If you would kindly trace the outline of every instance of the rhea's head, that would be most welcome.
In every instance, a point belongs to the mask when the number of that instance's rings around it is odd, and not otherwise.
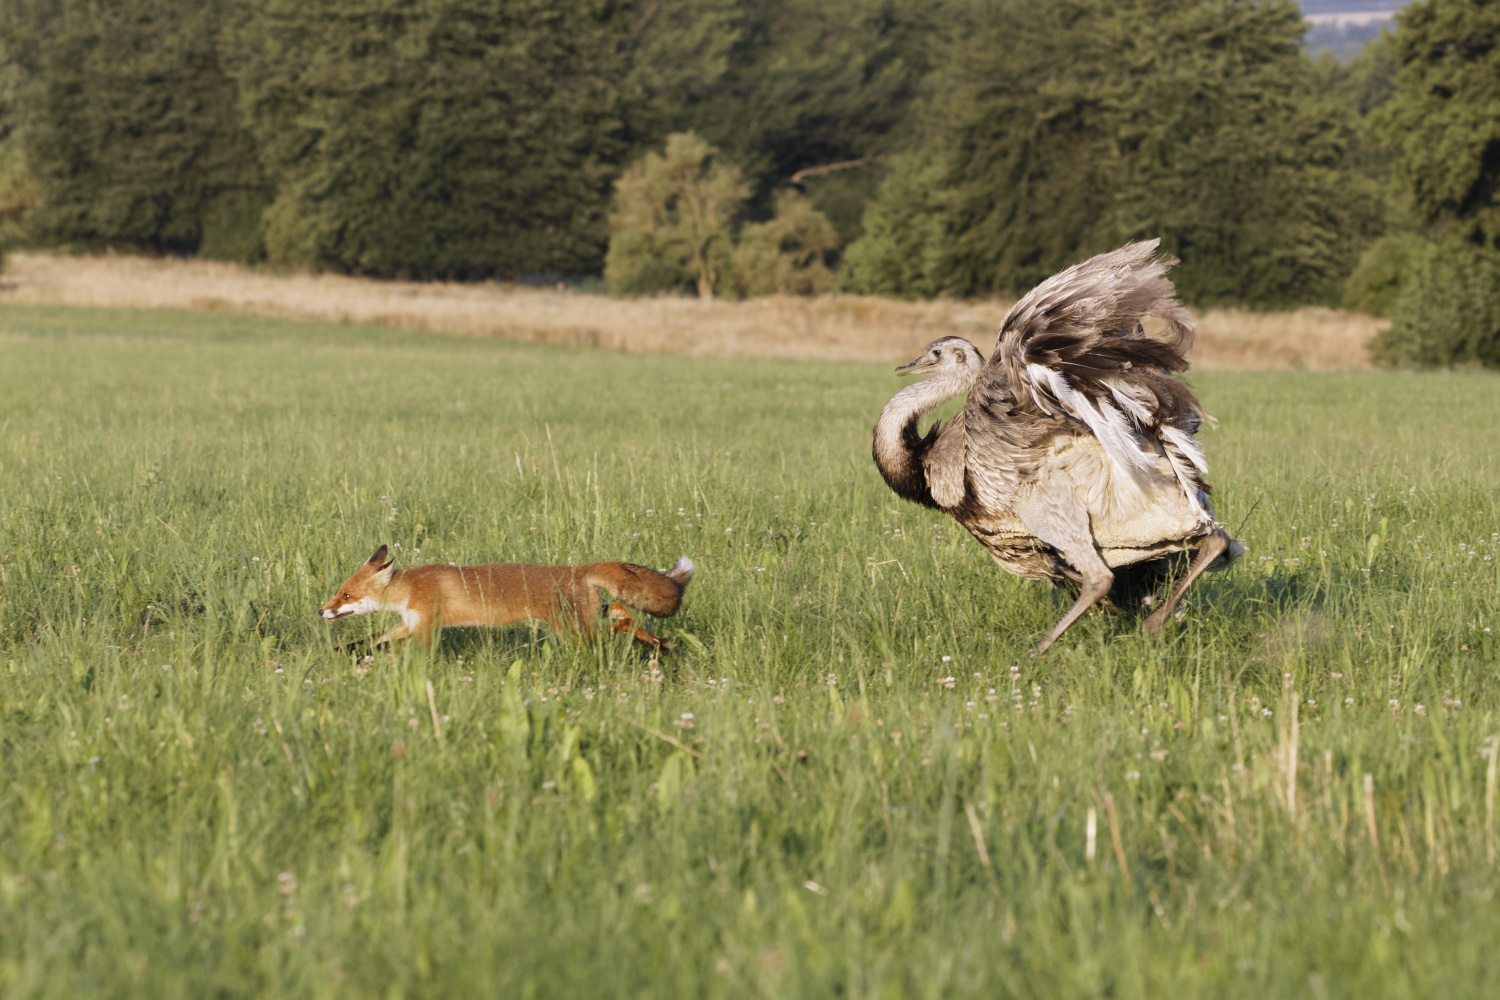
[[[894,369],[900,376],[930,374],[960,377],[967,381],[973,381],[984,368],[984,358],[975,346],[961,337],[947,336],[936,340],[929,344],[919,356],[911,362]]]

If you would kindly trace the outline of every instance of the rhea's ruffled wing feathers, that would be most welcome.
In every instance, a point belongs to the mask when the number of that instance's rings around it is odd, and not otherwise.
[[[1110,253],[1098,255],[1046,279],[1013,306],[1002,323],[999,340],[989,364],[1003,366],[1018,386],[1027,365],[1066,366],[1080,374],[1125,371],[1141,365],[1179,372],[1187,367],[1184,356],[1193,343],[1194,327],[1191,317],[1175,296],[1175,289],[1165,272],[1177,261],[1156,255],[1157,239],[1130,244]],[[1155,318],[1162,328],[1148,335],[1141,324],[1148,318]]]
[[[1101,444],[1114,467],[1127,476],[1152,474],[1158,455],[1165,455],[1190,502],[1210,521],[1206,484],[1201,480],[1207,466],[1193,436],[1204,414],[1192,391],[1175,376],[1188,367],[1185,357],[1195,335],[1191,316],[1178,300],[1166,272],[1177,261],[1156,255],[1158,240],[1132,244],[1087,260],[1042,282],[1008,312],[982,382],[1007,382],[1019,408],[1080,422]]]
[[[1192,317],[1177,299],[1166,270],[1177,261],[1156,255],[1158,240],[1130,244],[1082,262],[1047,279],[1016,303],[1006,316],[988,368],[1004,375],[1020,404],[1032,406],[1046,415],[1064,414],[1085,424],[1100,440],[1116,464],[1129,469],[1145,460],[1131,443],[1135,433],[1167,422],[1192,433],[1200,410],[1189,389],[1173,376],[1188,367],[1184,356],[1194,338]]]

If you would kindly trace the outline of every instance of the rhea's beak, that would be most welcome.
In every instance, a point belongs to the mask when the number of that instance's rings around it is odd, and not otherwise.
[[[925,355],[905,365],[899,366],[895,369],[895,373],[899,376],[904,377],[909,375],[918,374],[928,371],[932,365],[930,361]]]

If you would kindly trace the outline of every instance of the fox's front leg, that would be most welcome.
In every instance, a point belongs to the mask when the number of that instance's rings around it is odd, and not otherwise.
[[[373,646],[378,647],[406,637],[411,634],[412,630],[408,628],[404,621],[389,629],[374,640]]]
[[[628,610],[620,602],[610,604],[608,615],[611,622],[611,633],[619,633],[632,631],[635,639],[658,650],[670,651],[672,647],[670,641],[654,635],[645,628],[636,626]]]
[[[374,641],[376,646],[387,645],[401,639],[413,637],[424,647],[431,648],[437,626],[441,623],[442,615],[441,608],[427,602],[414,602],[409,599],[389,602],[380,610],[394,612],[400,615],[401,621],[386,631]]]

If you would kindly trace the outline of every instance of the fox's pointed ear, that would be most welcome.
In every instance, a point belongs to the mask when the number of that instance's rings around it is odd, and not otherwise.
[[[388,545],[382,544],[370,558],[367,562],[372,565],[380,566],[386,562],[388,553]]]

